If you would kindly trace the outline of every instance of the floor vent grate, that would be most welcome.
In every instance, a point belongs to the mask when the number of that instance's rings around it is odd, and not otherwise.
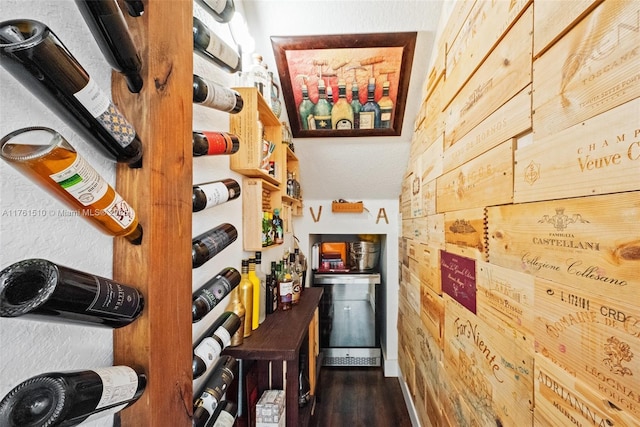
[[[323,365],[326,366],[380,366],[381,361],[379,357],[323,357]]]

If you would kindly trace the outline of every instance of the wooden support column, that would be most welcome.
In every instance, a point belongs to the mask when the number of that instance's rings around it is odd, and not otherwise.
[[[173,0],[169,1],[145,1],[145,11],[143,17],[133,18],[125,14],[143,64],[144,87],[138,95],[130,93],[120,75],[113,73],[112,93],[115,103],[135,127],[144,147],[142,168],[134,169],[121,165],[117,166],[117,190],[132,206],[138,214],[144,233],[141,246],[133,246],[122,238],[114,239],[114,279],[136,286],[145,296],[144,314],[131,325],[114,331],[114,364],[127,364],[141,366],[147,372],[148,384],[142,398],[122,413],[122,426],[127,427],[191,427],[193,393],[191,367],[192,355],[191,312],[191,216],[192,153],[191,142],[192,120],[192,88],[193,58],[192,23],[193,9],[192,0]]]

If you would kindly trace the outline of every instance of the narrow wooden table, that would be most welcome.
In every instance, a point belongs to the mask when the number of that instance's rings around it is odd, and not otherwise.
[[[283,388],[286,392],[286,427],[299,427],[306,426],[310,419],[313,402],[309,402],[304,408],[298,407],[299,352],[320,301],[323,292],[323,288],[305,288],[299,304],[287,311],[279,311],[267,316],[264,322],[239,346],[226,348],[223,353],[239,359],[257,361],[259,370],[258,385],[260,394],[270,387],[276,389]],[[286,364],[286,384],[282,384],[283,363]],[[282,364],[273,364],[269,365],[273,361],[282,361]],[[315,376],[316,372],[308,372],[309,377]],[[310,353],[310,359],[316,356]],[[317,329],[317,322],[312,326]],[[268,384],[271,377],[271,385]]]

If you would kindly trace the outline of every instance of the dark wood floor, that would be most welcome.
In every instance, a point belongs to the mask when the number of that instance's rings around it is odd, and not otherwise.
[[[320,390],[311,427],[411,427],[411,422],[406,407],[398,379],[394,377],[385,377],[382,368],[340,367],[322,367],[318,386]]]

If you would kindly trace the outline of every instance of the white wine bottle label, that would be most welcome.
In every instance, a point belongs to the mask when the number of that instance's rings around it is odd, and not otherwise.
[[[282,281],[279,285],[279,289],[280,297],[282,302],[290,302],[292,301],[293,291],[293,282],[291,281]]]
[[[218,341],[211,337],[205,337],[201,342],[194,350],[194,354],[200,358],[205,363],[207,370],[216,359],[220,356],[222,349]]]
[[[97,287],[97,291],[94,299],[87,309],[87,312],[108,314],[112,317],[133,318],[138,314],[140,306],[140,298],[138,293],[135,289],[123,286],[100,277],[95,277]]]
[[[392,110],[390,109],[381,109],[381,121],[384,122],[390,122],[392,114]]]
[[[232,111],[236,106],[236,98],[235,93],[231,91],[217,85],[211,84],[210,81],[207,85],[207,95],[203,103],[204,104],[223,111]]]
[[[235,69],[238,67],[239,57],[235,51],[234,51],[227,45],[221,39],[211,32],[209,33],[210,39],[208,44],[206,50],[214,56],[229,66],[230,68]]]
[[[359,128],[362,129],[374,129],[375,121],[375,113],[373,112],[365,112],[361,111],[360,114],[360,119]]]
[[[223,410],[224,411],[221,411],[218,417],[213,426],[214,427],[231,427],[234,425],[235,421],[235,417],[229,413]]]
[[[127,147],[135,137],[136,133],[133,127],[112,103],[110,99],[100,88],[91,77],[86,86],[74,95],[79,102],[85,107],[90,114],[98,120],[101,124],[113,137],[122,147]]]
[[[92,166],[81,156],[77,155],[73,163],[68,168],[49,176],[84,206],[90,205],[101,199],[107,192],[108,188],[108,184]]]
[[[207,200],[205,207],[205,209],[225,202],[229,200],[232,195],[233,194],[229,194],[235,190],[228,189],[224,183],[220,182],[215,182],[209,184],[199,185],[200,189],[204,192]]]
[[[115,197],[110,205],[104,209],[104,213],[114,220],[116,222],[124,229],[131,225],[135,219],[135,212],[127,202],[117,193],[115,193]]]
[[[114,366],[112,367],[93,369],[101,377],[103,388],[101,397],[96,407],[98,409],[114,405],[128,401],[134,397],[138,386],[138,377],[135,371],[131,368],[127,366]]]
[[[222,341],[223,347],[224,348],[225,348],[229,345],[231,340],[231,336],[228,330],[224,328],[220,327],[213,333]]]
[[[217,13],[220,14],[223,12],[226,6],[227,0],[203,0],[207,5]]]
[[[209,414],[210,417],[214,412],[219,402],[215,397],[208,392],[204,391],[201,395],[199,400],[200,406],[204,408]]]
[[[336,129],[342,130],[347,129],[353,129],[353,122],[347,119],[341,119],[336,122]]]

